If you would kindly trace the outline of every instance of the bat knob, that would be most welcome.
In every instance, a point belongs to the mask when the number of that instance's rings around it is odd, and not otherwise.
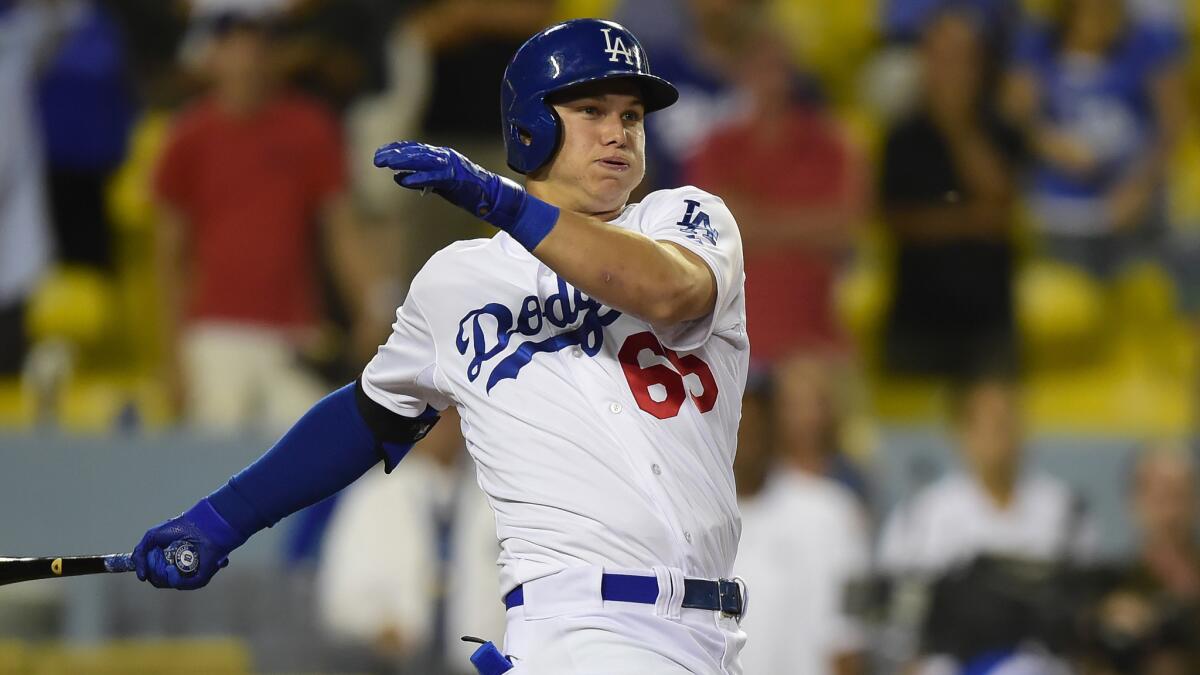
[[[164,550],[164,556],[167,562],[173,565],[183,576],[191,576],[198,570],[200,562],[199,554],[194,545],[189,542],[181,540],[173,543]]]

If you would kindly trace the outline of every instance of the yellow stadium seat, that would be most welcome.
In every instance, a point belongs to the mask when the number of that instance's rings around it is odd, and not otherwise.
[[[8,429],[25,428],[31,425],[33,421],[33,409],[25,395],[19,378],[13,377],[0,378],[0,429]]]
[[[112,328],[115,309],[111,284],[98,272],[82,268],[63,267],[52,272],[38,287],[31,300],[26,326],[31,337],[36,341],[58,338],[79,345],[95,344]]]
[[[1029,263],[1019,272],[1016,285],[1016,304],[1018,324],[1024,347],[1029,361],[1034,364],[1052,363],[1059,359],[1074,361],[1083,356],[1093,354],[1102,332],[1104,316],[1104,295],[1100,286],[1083,272],[1073,267],[1045,261]]]
[[[835,306],[840,322],[861,345],[868,345],[881,333],[883,321],[889,306],[891,291],[889,281],[882,265],[864,262],[855,265],[840,278],[835,289]]]
[[[858,0],[850,2],[829,2],[817,0],[770,0],[765,9],[772,25],[789,41],[794,57],[799,64],[817,75],[826,86],[834,102],[850,101],[856,94],[859,68],[874,49],[877,34],[878,0]]]
[[[1174,284],[1166,272],[1161,266],[1148,261],[1136,264],[1123,271],[1114,282],[1113,297],[1116,310],[1125,322],[1129,325],[1157,330],[1176,320],[1176,297]]]
[[[554,12],[556,21],[578,18],[608,18],[616,4],[616,0],[557,0]]]

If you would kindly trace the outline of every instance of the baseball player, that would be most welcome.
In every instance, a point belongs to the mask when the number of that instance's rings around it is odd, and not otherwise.
[[[500,91],[508,164],[527,178],[523,187],[473,163],[452,149],[404,141],[383,146],[373,160],[405,188],[430,191],[497,227],[494,238],[457,242],[434,255],[416,276],[387,341],[358,379],[317,403],[266,454],[186,512],[148,531],[133,553],[138,576],[160,587],[199,588],[227,563],[229,553],[257,531],[349,484],[380,461],[389,473],[449,405],[457,407],[481,486],[495,511],[502,593],[508,616],[504,653],[477,651],[477,668],[522,675],[739,673],[744,586],[731,577],[740,528],[731,466],[748,359],[741,246],[735,220],[719,198],[691,186],[654,192],[637,205],[626,201],[644,176],[644,117],[677,101],[676,88],[650,73],[647,56],[632,33],[612,22],[584,19],[557,24],[533,36],[513,55]],[[170,565],[164,551],[180,539],[193,543],[201,563],[191,576]]]

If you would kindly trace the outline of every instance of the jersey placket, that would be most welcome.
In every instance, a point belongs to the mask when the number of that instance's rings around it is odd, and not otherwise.
[[[675,543],[673,560],[663,560],[672,566],[684,569],[688,561],[694,557],[690,553],[693,537],[692,531],[682,520],[682,514],[677,513],[669,496],[674,490],[682,489],[678,484],[672,484],[671,465],[652,438],[647,435],[635,416],[650,415],[638,407],[622,374],[613,372],[597,361],[586,366],[602,369],[615,385],[610,391],[617,392],[610,401],[598,403],[608,415],[614,419],[614,425],[622,425],[620,437],[639,441],[619,448],[637,484],[648,497],[665,525],[673,535],[671,540]],[[618,330],[637,320],[621,318],[614,326],[610,338],[614,339],[614,344],[605,348],[615,353],[619,346],[615,338],[641,329]],[[603,363],[617,363],[615,356]],[[638,452],[635,448],[648,448],[647,452]]]

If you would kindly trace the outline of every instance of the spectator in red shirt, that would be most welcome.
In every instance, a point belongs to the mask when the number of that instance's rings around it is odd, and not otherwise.
[[[162,210],[159,257],[167,315],[172,392],[191,418],[207,428],[236,429],[259,423],[268,431],[288,424],[322,394],[325,388],[300,365],[296,353],[315,339],[318,305],[318,251],[331,255],[330,268],[352,316],[360,317],[353,251],[354,222],[346,193],[346,169],[337,121],[315,102],[275,86],[271,65],[270,17],[259,11],[225,9],[197,17],[203,33],[200,62],[211,83],[208,93],[179,115],[160,161],[153,186]]]
[[[722,195],[741,226],[745,261],[747,323],[753,346],[751,357],[757,366],[767,366],[799,347],[839,345],[843,339],[833,317],[831,291],[840,257],[851,245],[866,202],[866,177],[860,160],[831,116],[817,105],[802,100],[800,78],[782,41],[766,35],[747,44],[740,81],[750,104],[746,115],[714,131],[686,164],[685,181]]]

